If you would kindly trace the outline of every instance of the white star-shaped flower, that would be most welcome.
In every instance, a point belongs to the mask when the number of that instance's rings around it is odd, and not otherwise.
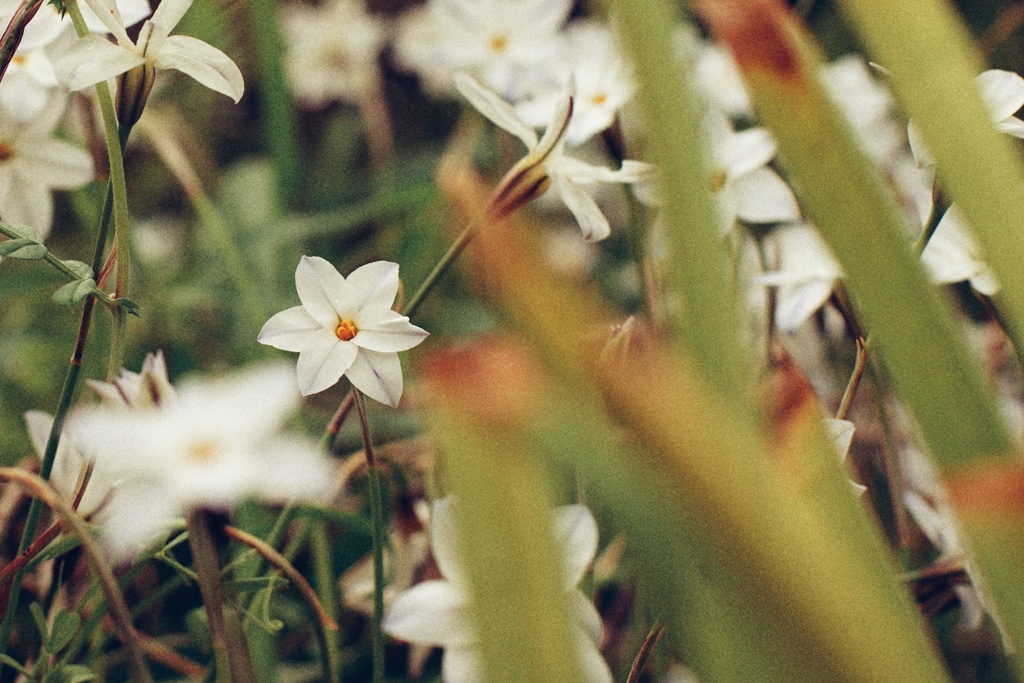
[[[360,103],[379,78],[377,58],[386,40],[386,31],[382,20],[366,12],[363,0],[333,0],[315,6],[302,2],[292,2],[282,7],[282,34],[286,43],[285,63],[289,84],[299,101],[311,107],[321,107],[332,101]]]
[[[566,155],[564,134],[570,123],[573,101],[571,92],[563,96],[545,133],[539,140],[533,129],[519,118],[510,104],[467,74],[456,74],[456,84],[459,90],[477,110],[496,125],[519,138],[527,146],[528,154],[519,164],[543,165],[545,179],[538,179],[538,184],[544,189],[546,181],[574,216],[587,240],[596,241],[606,238],[610,233],[610,224],[597,204],[583,187],[596,183],[635,183],[652,178],[655,168],[647,163],[625,160],[618,170],[592,165]],[[532,199],[536,194],[525,198]]]
[[[346,376],[355,388],[378,401],[393,407],[397,406],[403,391],[402,372],[398,354],[419,344],[429,334],[392,309],[399,285],[398,264],[380,261],[360,266],[345,279],[328,261],[318,257],[303,256],[296,270],[296,287],[302,305],[282,311],[268,320],[258,335],[258,342],[286,351],[299,352],[297,371],[299,387],[304,396],[325,390]]]
[[[572,0],[430,0],[422,8],[403,15],[396,43],[396,52],[399,62],[425,76],[428,81],[439,85],[450,84],[452,75],[460,71],[468,71],[505,96],[517,101],[527,89],[535,70],[556,57],[560,32],[573,6]]]
[[[105,539],[115,557],[129,556],[194,508],[227,511],[247,497],[278,502],[298,497],[315,498],[330,485],[333,467],[315,444],[280,431],[286,418],[299,406],[290,367],[275,364],[256,367],[233,377],[187,381],[179,385],[175,398],[157,406],[129,409],[103,406],[85,409],[75,415],[74,432],[81,450],[96,459],[106,478],[119,480],[115,493],[101,513]]]
[[[516,106],[514,111],[529,125],[539,127],[548,123],[563,97],[561,84],[571,77],[575,84],[573,115],[565,135],[567,145],[578,145],[610,127],[621,109],[632,97],[636,88],[631,69],[621,54],[611,30],[599,22],[582,20],[572,23],[565,32],[565,48],[553,67],[551,87],[544,88]]]
[[[192,0],[163,0],[150,18],[143,24],[136,43],[129,38],[120,12],[112,0],[86,0],[86,2],[116,39],[116,44],[96,35],[91,35],[81,38],[64,54],[56,60],[55,67],[58,76],[70,90],[77,90],[120,75],[141,65],[151,65],[155,70],[174,69],[187,74],[205,86],[230,97],[236,102],[241,98],[244,88],[243,78],[238,68],[230,58],[221,51],[198,39],[187,36],[169,36],[191,5]]]
[[[482,679],[478,637],[472,621],[469,589],[463,565],[453,500],[449,497],[435,502],[431,516],[431,547],[443,579],[423,582],[399,595],[385,614],[383,628],[388,634],[403,640],[445,648],[442,675],[445,683],[470,683]],[[556,547],[562,551],[564,586],[569,598],[569,605],[576,619],[574,623],[579,664],[585,683],[612,683],[612,676],[598,649],[603,630],[600,616],[591,602],[576,587],[596,554],[598,542],[598,526],[589,510],[580,504],[557,508],[552,519]]]

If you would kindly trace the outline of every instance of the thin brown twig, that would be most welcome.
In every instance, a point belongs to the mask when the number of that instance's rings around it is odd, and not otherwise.
[[[325,629],[332,630],[339,630],[339,625],[326,611],[308,582],[282,554],[259,538],[253,535],[232,526],[224,526],[224,534],[232,539],[250,547],[260,554],[267,562],[283,574],[287,579],[293,583],[300,594]]]
[[[627,678],[627,683],[638,683],[641,675],[654,648],[660,640],[664,632],[664,628],[659,619],[654,625],[641,646],[634,660]]]

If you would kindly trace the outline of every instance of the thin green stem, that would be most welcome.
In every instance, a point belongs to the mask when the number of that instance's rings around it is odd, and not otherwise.
[[[311,531],[311,546],[314,576],[319,593],[320,602],[324,609],[329,610],[327,614],[332,620],[336,619],[339,601],[335,586],[335,577],[332,567],[330,547],[326,526],[322,523],[314,525]],[[340,683],[341,677],[340,641],[337,626],[333,629],[325,628],[321,625],[316,631],[320,636],[328,683]]]
[[[470,223],[456,239],[434,268],[427,276],[419,288],[406,304],[402,312],[407,317],[412,318],[426,297],[436,284],[440,278],[454,262],[474,237],[476,229],[476,223]]]
[[[384,547],[386,530],[385,526],[382,494],[378,467],[374,453],[372,439],[363,396],[359,390],[355,390],[355,403],[358,413],[363,436],[364,448],[368,469],[372,526],[372,542],[374,585],[374,609],[372,623],[373,683],[384,683],[384,637],[382,627],[384,604],[383,594],[384,588]]]

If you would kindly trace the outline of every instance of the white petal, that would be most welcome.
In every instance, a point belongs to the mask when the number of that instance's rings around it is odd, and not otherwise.
[[[776,155],[777,146],[768,129],[757,127],[729,134],[720,146],[716,155],[723,168],[729,176],[737,176],[745,174],[764,166]]]
[[[360,349],[352,364],[345,373],[352,385],[371,398],[391,407],[397,407],[403,391],[403,380],[401,366],[397,353],[381,353],[364,349]]]
[[[297,373],[299,388],[304,397],[324,390],[336,384],[350,367],[359,352],[359,348],[348,342],[341,342],[330,329],[312,334],[300,353],[297,364]]]
[[[818,279],[780,288],[776,308],[775,317],[776,323],[781,331],[789,333],[796,331],[813,314],[827,302],[830,297],[835,281],[831,279]]]
[[[228,96],[236,103],[241,99],[244,91],[244,79],[236,64],[223,52],[198,39],[187,36],[169,36],[153,62],[157,69],[174,69],[187,74],[206,87]]]
[[[461,545],[458,531],[454,498],[450,495],[434,501],[431,511],[430,522],[430,544],[433,556],[443,577],[459,590],[467,590],[467,583],[463,574]]]
[[[125,48],[114,44],[96,35],[90,35],[80,39],[54,61],[54,70],[59,80],[69,89],[73,91],[113,78],[145,62],[144,58]]]
[[[101,23],[113,34],[119,45],[127,49],[131,49],[134,45],[127,35],[124,22],[120,14],[119,9],[112,0],[85,0],[89,8],[93,11]]]
[[[562,94],[557,101],[549,124],[536,147],[536,152],[541,156],[547,156],[563,138],[572,118],[574,103],[572,92],[574,85],[571,77],[570,77]]]
[[[278,313],[271,317],[263,326],[257,337],[258,342],[286,351],[299,352],[307,342],[311,333],[324,329],[306,310],[304,306],[297,306]]]
[[[855,431],[855,427],[853,423],[847,420],[829,418],[824,421],[826,430],[836,450],[840,457],[840,461],[844,461],[849,451]]]
[[[608,666],[595,643],[585,638],[578,638],[576,644],[578,661],[581,669],[582,681],[586,683],[613,683],[614,679]]]
[[[568,595],[570,611],[575,622],[591,641],[594,645],[600,645],[603,637],[603,622],[592,601],[579,590],[571,590]]]
[[[446,581],[435,580],[421,583],[398,595],[385,614],[382,626],[383,630],[393,637],[410,642],[447,647],[463,647],[471,645],[476,641],[471,621],[469,601],[453,585]]]
[[[977,246],[962,221],[958,208],[954,205],[950,208],[942,219],[923,252],[921,257],[922,261],[931,274],[933,281],[939,284],[954,283],[970,279],[980,273],[983,267],[977,254]]]
[[[296,287],[300,300],[308,313],[322,326],[333,330],[339,321],[339,312],[335,305],[336,298],[348,291],[345,280],[329,262],[319,257],[302,256],[296,271]]]
[[[792,190],[775,171],[767,167],[763,167],[735,179],[733,183],[733,191],[737,199],[737,216],[744,221],[756,223],[794,222],[800,220],[800,210]]]
[[[192,0],[161,0],[156,10],[150,20],[153,24],[157,25],[166,36],[175,28],[192,4]]]
[[[975,81],[983,100],[990,110],[993,121],[997,122],[1011,116],[1019,110],[1024,103],[1024,78],[1013,72],[996,69],[992,69],[984,72],[976,77]]]
[[[606,238],[610,233],[610,225],[593,198],[580,187],[567,179],[552,177],[552,186],[566,206],[574,215],[582,231],[584,238],[589,241],[598,241]]]
[[[598,529],[596,521],[587,507],[577,504],[558,508],[555,512],[554,521],[554,541],[565,563],[564,568],[565,573],[564,578],[566,588],[575,587],[596,555],[598,544]]]
[[[362,348],[379,352],[390,353],[408,350],[417,345],[428,336],[427,332],[409,322],[407,317],[388,311],[393,314],[368,326],[361,325],[359,318],[355,320],[359,331],[352,341]]]
[[[395,299],[399,287],[398,264],[386,261],[378,261],[363,265],[351,272],[345,280],[357,297],[357,310],[378,311],[384,312],[389,311]]]
[[[478,647],[464,647],[462,648],[447,648],[443,656],[442,665],[442,680],[446,683],[477,683],[483,679],[481,656]]]
[[[92,157],[84,149],[59,140],[50,139],[34,143],[31,150],[25,150],[20,170],[25,176],[49,188],[63,190],[81,187],[93,179],[93,170]]]
[[[1009,117],[995,123],[995,126],[998,131],[1020,139],[1024,137],[1024,120],[1014,117]]]
[[[53,421],[53,416],[42,411],[30,410],[25,413],[24,417],[27,429],[33,448],[40,459],[43,457],[52,427]]]
[[[461,94],[483,115],[496,125],[521,139],[529,150],[533,151],[538,145],[538,140],[535,132],[520,120],[510,105],[493,91],[483,86],[466,73],[457,73],[455,77],[456,86]]]

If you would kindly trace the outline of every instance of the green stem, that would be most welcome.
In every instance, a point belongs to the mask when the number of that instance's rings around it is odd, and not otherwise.
[[[374,453],[372,439],[363,396],[359,390],[355,390],[355,404],[359,415],[364,444],[364,450],[368,468],[372,525],[372,544],[374,579],[374,609],[372,622],[373,658],[373,683],[384,683],[384,637],[382,627],[384,607],[383,593],[384,587],[384,559],[383,552],[385,540],[385,526],[382,494],[378,467]]]
[[[112,94],[106,81],[102,81],[94,85],[103,122],[110,169],[109,184],[115,230],[116,270],[115,298],[127,298],[129,293],[131,258],[126,183],[123,159],[123,150],[131,131],[131,125],[118,126]],[[125,344],[125,325],[126,311],[120,307],[114,312],[111,339],[111,348],[107,380],[111,381],[117,371],[123,364]],[[90,34],[76,1],[68,0],[65,4],[79,38]]]
[[[475,223],[470,223],[456,239],[424,281],[403,309],[402,314],[410,318],[415,314],[427,295],[437,283],[439,279],[459,256],[475,235],[476,227]]]
[[[321,605],[328,611],[327,615],[336,621],[339,600],[335,587],[335,579],[331,559],[330,547],[325,524],[316,524],[311,531],[311,545],[313,568]],[[329,683],[340,683],[341,679],[340,641],[337,629],[328,629],[321,626],[315,630],[320,636],[322,651]]]

